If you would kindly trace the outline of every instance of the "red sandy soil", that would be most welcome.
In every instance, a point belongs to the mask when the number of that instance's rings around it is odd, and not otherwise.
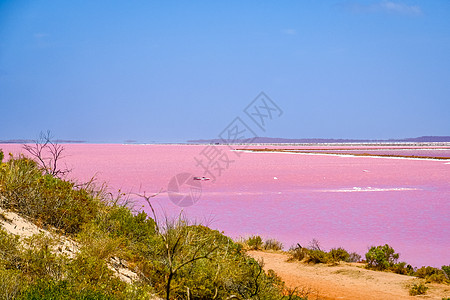
[[[248,254],[258,260],[263,260],[265,270],[273,269],[280,276],[289,288],[300,288],[301,290],[309,292],[308,299],[330,299],[375,300],[384,299],[388,300],[393,299],[440,299],[450,297],[450,285],[440,284],[426,284],[429,288],[425,295],[415,296],[409,296],[409,288],[415,283],[423,282],[423,280],[414,277],[386,272],[381,272],[364,269],[362,264],[350,263],[342,263],[336,266],[332,266],[321,264],[314,265],[302,263],[297,261],[292,262],[288,262],[288,255],[284,253],[279,253],[256,251],[249,251]]]

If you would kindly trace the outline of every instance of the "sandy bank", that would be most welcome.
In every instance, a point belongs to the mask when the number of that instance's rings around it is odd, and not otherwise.
[[[420,279],[414,277],[385,272],[380,272],[364,269],[361,264],[349,263],[342,263],[336,266],[329,266],[320,264],[316,265],[305,264],[298,262],[287,262],[288,255],[281,253],[270,253],[258,251],[249,251],[248,254],[256,259],[262,259],[265,265],[263,269],[267,270],[272,269],[283,279],[288,287],[293,288],[297,287],[310,290],[310,299],[359,299],[363,300],[396,299],[441,299],[445,297],[450,297],[450,285],[438,284],[426,284],[429,288],[426,295],[418,296],[409,296],[409,289],[412,284],[422,282]]]

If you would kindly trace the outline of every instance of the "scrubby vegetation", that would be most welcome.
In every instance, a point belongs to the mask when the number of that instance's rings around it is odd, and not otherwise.
[[[383,246],[372,246],[366,254],[367,267],[372,269],[379,270],[386,270],[392,268],[395,264],[399,257],[399,253],[395,253],[394,249],[387,244]]]
[[[422,267],[418,269],[413,267],[405,262],[397,262],[399,255],[391,246],[386,244],[382,246],[372,246],[365,255],[366,259],[366,268],[379,271],[388,271],[404,275],[414,276],[425,279],[425,282],[443,283],[450,284],[449,276],[450,266],[444,266],[440,269],[432,267]],[[341,262],[361,262],[361,256],[356,253],[350,253],[342,248],[333,248],[328,252],[321,249],[319,242],[313,239],[307,248],[303,247],[299,244],[289,249],[290,260],[301,261],[307,263],[317,264],[320,263],[333,265]],[[414,290],[422,291],[424,287],[414,287]]]
[[[391,271],[395,273],[423,278],[428,282],[443,283],[450,283],[448,272],[448,266],[444,266],[440,269],[428,266],[417,269],[404,262],[397,263],[399,256],[390,245],[385,244],[384,246],[372,246],[366,254],[367,264],[367,268],[382,271]]]
[[[298,244],[294,247],[289,250],[290,260],[295,260],[316,264],[318,263],[333,264],[339,263],[340,261],[347,262],[357,262],[361,260],[361,256],[356,253],[350,253],[341,247],[337,248],[333,248],[328,252],[321,249],[318,241],[314,239],[310,243],[309,247],[305,248]]]
[[[155,296],[170,299],[302,299],[300,293],[287,290],[278,276],[273,272],[266,273],[262,268],[262,264],[246,255],[242,246],[219,232],[197,224],[192,224],[181,215],[175,220],[166,219],[158,223],[144,212],[133,211],[125,202],[122,194],[113,197],[102,188],[97,188],[92,181],[82,185],[58,177],[32,160],[23,156],[15,158],[11,156],[6,162],[0,163],[0,206],[4,209],[14,211],[56,235],[42,234],[25,239],[0,230],[0,299],[148,299]],[[256,249],[277,249],[282,247],[281,243],[269,239],[263,244],[261,239],[253,238],[248,245]],[[78,250],[70,254],[59,246],[58,235],[69,237],[76,242]],[[130,280],[120,279],[116,270],[118,266],[134,272]]]
[[[412,284],[414,285],[410,288],[409,293],[412,296],[420,295],[424,295],[428,289],[428,288],[425,284],[421,283],[419,284]]]
[[[283,244],[279,241],[275,239],[268,239],[264,241],[263,240],[260,235],[254,235],[244,239],[241,239],[237,242],[246,250],[264,250],[281,251],[283,248]]]
[[[422,267],[416,270],[413,275],[420,278],[424,278],[427,282],[446,283],[450,283],[449,277],[445,270],[446,266],[443,266],[442,269],[435,268],[433,267],[428,266],[426,267]]]
[[[263,247],[264,250],[268,250],[279,251],[283,249],[283,244],[275,239],[269,239],[264,242]]]
[[[247,249],[252,250],[261,250],[263,245],[262,238],[259,236],[251,236],[247,238],[247,239],[243,241],[243,245],[246,246]]]

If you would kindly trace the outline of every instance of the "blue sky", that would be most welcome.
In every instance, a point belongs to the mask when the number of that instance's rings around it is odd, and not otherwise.
[[[260,136],[295,138],[397,138],[427,135],[450,135],[450,1],[131,1],[0,1],[0,139],[35,139],[41,131],[51,130],[55,137],[63,139],[78,139],[93,142],[178,142],[200,138],[215,138],[236,116],[243,116],[243,109],[263,90],[285,113],[269,123],[266,132],[254,130]]]

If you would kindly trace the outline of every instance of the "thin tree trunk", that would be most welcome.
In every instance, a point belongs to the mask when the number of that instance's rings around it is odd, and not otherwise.
[[[166,291],[166,300],[170,300],[170,290],[171,282],[173,275],[172,271],[169,275],[167,282]]]

